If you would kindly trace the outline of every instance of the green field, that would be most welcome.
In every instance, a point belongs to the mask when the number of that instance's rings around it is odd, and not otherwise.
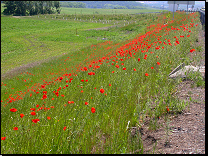
[[[73,15],[77,14],[75,15],[86,14],[84,15],[89,14],[100,14],[105,15],[112,14],[110,15],[115,14],[115,15],[118,14],[134,14],[138,13],[155,12],[162,12],[163,10],[155,9],[144,9],[146,10],[140,9],[98,9],[82,8],[73,8],[61,7],[61,14],[68,14],[72,15],[73,13]],[[164,10],[164,11],[168,11],[166,10]]]
[[[1,19],[2,24],[1,31],[2,32],[1,39],[2,46],[1,47],[1,70],[2,74],[13,68],[36,61],[40,61],[48,58],[62,55],[64,53],[70,53],[79,49],[89,46],[93,43],[96,44],[103,41],[102,39],[105,37],[109,40],[116,42],[120,42],[122,40],[131,38],[142,32],[146,26],[147,22],[143,20],[139,21],[138,19],[145,19],[151,16],[143,15],[124,15],[120,16],[118,15],[114,16],[106,15],[107,16],[99,15],[95,15],[93,19],[93,15],[81,15],[73,16],[67,15],[62,17],[62,15],[49,15],[45,18],[46,15],[40,15],[38,16],[15,18],[11,16],[2,16]],[[109,28],[109,30],[88,30],[90,29],[106,27],[110,26],[117,26],[115,27]],[[82,17],[82,21],[78,20],[74,20],[74,18],[81,19]],[[111,21],[106,22],[105,19],[111,19]],[[68,20],[63,20],[63,17],[68,18]],[[137,28],[138,24],[141,25],[139,29]],[[100,18],[103,22],[98,22]],[[154,18],[156,15],[150,15]],[[97,23],[94,21],[97,20]],[[55,16],[57,17],[55,20]]]
[[[178,99],[174,94],[177,90],[175,86],[181,82],[182,78],[172,79],[168,78],[169,73],[177,66],[183,62],[187,64],[198,60],[201,47],[197,44],[199,31],[202,28],[198,13],[189,14],[176,12],[174,22],[168,13],[160,14],[109,15],[95,14],[82,15],[78,13],[69,15],[43,15],[28,17],[1,16],[1,73],[8,75],[1,80],[1,154],[8,154],[96,154],[131,153],[142,154],[144,149],[140,133],[135,133],[132,137],[131,128],[135,127],[140,128],[146,122],[150,131],[156,130],[161,126],[167,126],[158,124],[158,120],[163,119],[168,123],[171,116],[180,113],[189,103]],[[194,78],[196,85],[204,87],[205,83],[200,75],[189,75],[188,78]],[[32,64],[39,61],[43,61],[38,65],[33,65],[23,68],[21,66]],[[192,60],[187,56],[191,52],[195,54]],[[94,28],[108,27],[104,29],[94,30]],[[16,72],[15,76],[11,70]]]

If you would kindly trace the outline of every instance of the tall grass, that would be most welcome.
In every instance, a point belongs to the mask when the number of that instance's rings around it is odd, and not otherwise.
[[[191,63],[187,56],[191,49],[195,49],[192,43],[199,30],[200,24],[198,13],[188,14],[176,12],[174,21],[165,18],[167,14],[160,15],[155,23],[146,29],[146,33],[140,34],[132,39],[115,42],[108,40],[101,43],[97,43],[72,53],[68,53],[57,59],[28,70],[10,80],[5,80],[1,85],[1,95],[2,99],[1,104],[1,137],[7,137],[2,139],[1,146],[1,150],[4,154],[8,153],[17,154],[24,153],[37,154],[46,153],[50,154],[89,153],[143,153],[143,146],[140,134],[132,136],[130,132],[131,127],[138,127],[143,124],[145,116],[149,116],[151,121],[155,121],[154,125],[156,125],[158,119],[168,113],[176,113],[181,111],[186,105],[171,94],[175,92],[176,81],[167,77],[172,70],[185,59],[185,63]],[[18,110],[14,112],[10,111],[13,108]],[[40,119],[37,123],[33,119]],[[20,114],[25,114],[21,119]],[[33,116],[31,112],[37,113]],[[13,129],[18,126],[18,130]]]

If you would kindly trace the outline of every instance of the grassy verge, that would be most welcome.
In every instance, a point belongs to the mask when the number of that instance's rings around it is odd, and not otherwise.
[[[132,136],[129,130],[132,127],[140,127],[143,123],[143,119],[148,115],[153,122],[150,129],[155,127],[158,119],[168,113],[178,113],[187,105],[171,95],[175,92],[175,86],[178,80],[169,79],[168,74],[179,64],[183,61],[187,64],[191,63],[187,56],[191,49],[196,49],[193,44],[189,44],[195,42],[194,38],[198,35],[198,29],[200,21],[197,13],[191,14],[175,13],[175,21],[165,20],[166,15],[159,15],[152,25],[148,25],[148,29],[142,29],[144,33],[127,40],[117,41],[107,41],[100,43],[96,43],[82,49],[68,53],[59,58],[28,70],[12,79],[1,82],[1,95],[2,99],[1,103],[2,107],[1,112],[1,137],[7,137],[2,139],[1,149],[2,153],[57,153],[61,154],[76,153],[143,153],[143,145],[139,134]],[[136,26],[119,28],[120,32],[131,29],[139,32],[140,26],[136,29]],[[111,28],[108,33],[112,34],[116,31]],[[152,16],[149,21],[153,21]],[[169,22],[165,26],[164,22]],[[20,114],[24,115],[21,119]]]

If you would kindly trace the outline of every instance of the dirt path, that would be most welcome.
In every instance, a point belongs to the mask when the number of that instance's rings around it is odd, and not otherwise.
[[[172,117],[168,123],[165,122],[164,117],[157,122],[162,126],[158,129],[156,131],[152,131],[148,130],[148,123],[141,128],[144,152],[145,153],[155,153],[184,154],[205,154],[205,88],[197,87],[193,85],[194,82],[190,80],[184,80],[181,84],[177,86],[178,91],[175,95],[182,100],[189,101],[190,103],[189,108],[188,105],[182,113]],[[202,52],[196,52],[192,54],[190,53],[189,57],[191,58],[195,55],[198,54],[202,56],[201,60],[197,63],[195,65],[198,64],[205,65],[205,33],[202,29],[199,34],[199,40],[198,45],[202,45]],[[190,102],[190,98],[192,99]]]

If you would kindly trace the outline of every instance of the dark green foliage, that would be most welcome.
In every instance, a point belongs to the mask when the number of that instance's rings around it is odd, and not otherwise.
[[[25,16],[29,15],[46,14],[52,14],[56,12],[59,14],[60,14],[60,5],[59,1],[4,1],[5,6],[3,6],[7,9],[4,9],[3,14],[8,15],[12,15],[21,16],[19,15]],[[54,8],[55,6],[56,10],[55,12]]]
[[[86,4],[81,2],[72,2],[68,1],[64,2],[62,1],[61,3],[61,7],[65,7],[74,8],[86,8]]]

